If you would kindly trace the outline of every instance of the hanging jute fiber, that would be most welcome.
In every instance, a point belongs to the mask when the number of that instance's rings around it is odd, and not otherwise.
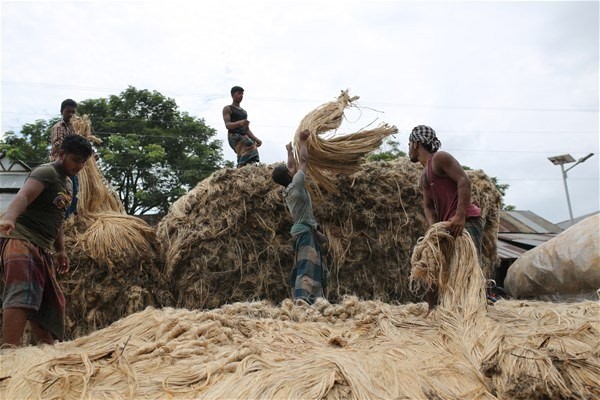
[[[157,236],[162,246],[166,278],[171,282],[177,307],[213,309],[230,302],[266,299],[279,303],[290,296],[289,275],[293,265],[292,241],[289,232],[292,222],[283,200],[281,187],[271,181],[272,166],[254,165],[238,169],[225,169],[214,173],[173,204],[169,212],[158,225]],[[422,194],[418,184],[421,168],[404,157],[392,162],[373,162],[362,164],[357,172],[349,175],[343,174],[336,177],[336,189],[332,193],[326,192],[314,206],[316,219],[323,227],[330,241],[324,252],[325,260],[331,271],[328,295],[329,301],[336,302],[346,295],[355,295],[362,299],[389,302],[416,301],[417,297],[409,290],[410,261],[413,247],[427,229],[422,206]],[[486,277],[493,277],[497,260],[496,242],[501,204],[501,196],[491,179],[481,171],[466,171],[472,182],[472,198],[481,206],[484,222],[483,270]]]
[[[429,228],[424,237],[420,238],[414,248],[411,260],[412,266],[410,278],[411,290],[416,293],[422,292],[431,293],[435,303],[429,305],[435,307],[438,303],[443,307],[450,308],[464,312],[479,312],[486,303],[485,293],[483,289],[485,285],[485,278],[478,261],[476,248],[467,231],[463,230],[462,236],[453,237],[447,230],[448,222],[441,222],[433,225]]]
[[[337,189],[335,182],[335,174],[340,173],[349,174],[358,170],[365,155],[378,149],[385,138],[397,132],[397,128],[384,123],[373,129],[363,130],[353,133],[340,136],[326,136],[332,134],[341,126],[346,108],[356,106],[353,102],[359,99],[358,95],[350,98],[348,91],[342,91],[336,101],[325,103],[309,113],[302,119],[294,137],[294,153],[298,161],[299,133],[305,130],[309,131],[311,135],[307,138],[308,160],[307,174],[311,176],[318,195],[322,189],[331,193]]]

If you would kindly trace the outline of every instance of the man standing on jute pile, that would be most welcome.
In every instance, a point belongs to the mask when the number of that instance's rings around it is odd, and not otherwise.
[[[61,104],[60,110],[62,117],[61,121],[57,122],[51,129],[51,138],[50,161],[53,162],[57,158],[63,139],[68,136],[77,134],[71,122],[71,118],[76,114],[77,103],[71,99],[66,99]],[[65,211],[65,218],[68,218],[72,214],[77,214],[77,195],[79,191],[79,183],[77,175],[70,178],[73,183],[73,192],[72,201]]]
[[[467,230],[476,248],[480,266],[484,223],[481,217],[481,210],[470,201],[471,191],[471,182],[460,164],[451,154],[437,150],[442,146],[433,128],[423,125],[414,127],[409,137],[409,157],[412,162],[420,162],[424,168],[421,175],[420,184],[423,192],[424,204],[424,212],[429,225],[448,220],[447,230],[455,237],[463,233],[463,228]],[[437,304],[437,293],[429,292],[425,296],[431,310]]]
[[[257,148],[262,144],[261,140],[254,136],[249,126],[250,123],[247,118],[247,112],[240,106],[244,93],[244,89],[239,86],[234,86],[231,90],[232,104],[228,105],[223,108],[223,117],[228,133],[228,142],[231,148],[235,151],[237,158],[237,166],[238,168],[251,163],[258,163],[260,160]]]
[[[84,137],[77,135],[68,135],[63,139],[54,162],[41,165],[32,170],[25,183],[7,209],[0,222],[0,268],[5,285],[2,300],[3,315],[2,326],[3,345],[16,346],[20,344],[25,326],[29,319],[32,332],[39,342],[51,344],[56,339],[63,340],[65,327],[65,298],[56,277],[56,270],[51,252],[52,247],[57,252],[58,272],[63,274],[69,271],[69,259],[65,251],[63,233],[63,225],[65,210],[71,202],[73,190],[71,178],[81,170],[93,151],[90,143]]]
[[[320,245],[326,243],[327,237],[320,231],[320,227],[315,219],[310,195],[306,188],[306,171],[308,167],[308,151],[306,142],[309,135],[309,131],[304,131],[299,134],[299,165],[297,165],[293,152],[292,143],[286,145],[288,157],[287,165],[283,164],[276,166],[271,174],[274,182],[284,186],[283,195],[294,223],[290,231],[293,237],[294,255],[295,263],[291,273],[290,282],[293,292],[293,298],[298,305],[307,304],[314,304],[317,298],[325,297],[325,290],[327,286],[329,271],[323,262]]]

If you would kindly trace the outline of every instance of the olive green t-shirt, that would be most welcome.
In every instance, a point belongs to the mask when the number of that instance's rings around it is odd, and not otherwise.
[[[51,250],[64,218],[65,210],[71,203],[73,190],[71,179],[51,163],[38,166],[32,170],[27,179],[34,179],[44,184],[45,188],[37,198],[33,200],[26,209],[17,219],[15,223],[15,229],[11,234],[10,238],[23,239],[31,242],[43,248]],[[1,232],[0,237],[8,237],[5,232]]]

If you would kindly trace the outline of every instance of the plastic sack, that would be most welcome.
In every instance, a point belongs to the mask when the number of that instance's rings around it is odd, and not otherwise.
[[[509,267],[504,283],[504,287],[508,294],[515,298],[524,298],[550,301],[574,299],[588,299],[597,300],[600,286],[600,250],[599,246],[600,238],[600,213],[583,220],[544,243],[526,252]]]

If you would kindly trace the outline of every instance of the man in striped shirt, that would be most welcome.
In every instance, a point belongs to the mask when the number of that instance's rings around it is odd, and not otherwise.
[[[51,162],[55,161],[58,156],[59,150],[65,137],[76,134],[75,130],[71,122],[71,119],[76,112],[77,103],[71,99],[66,99],[61,104],[61,110],[62,120],[53,125],[51,132],[51,143],[50,158]],[[77,214],[77,197],[79,186],[78,177],[73,175],[72,179],[73,187],[73,192],[72,201],[65,211],[65,220],[72,214]]]
[[[66,99],[61,104],[61,110],[62,120],[58,122],[52,127],[51,134],[51,141],[50,160],[54,161],[56,158],[62,142],[66,136],[75,134],[74,128],[70,120],[76,111],[77,103],[71,99]]]

